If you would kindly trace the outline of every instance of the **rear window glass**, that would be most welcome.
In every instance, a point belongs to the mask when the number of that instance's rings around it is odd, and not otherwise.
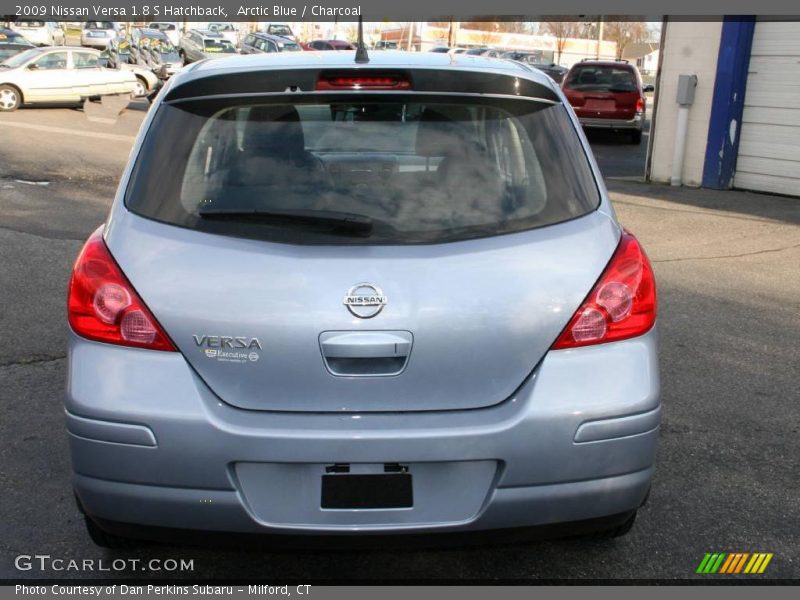
[[[273,25],[268,27],[268,33],[275,35],[282,36],[292,36],[292,31],[288,26],[278,25]]]
[[[90,21],[85,24],[84,28],[91,30],[108,30],[114,28],[112,22],[96,21]]]
[[[394,96],[320,96],[279,103],[252,100],[202,100],[160,107],[137,160],[126,195],[126,206],[135,213],[170,224],[215,233],[294,243],[325,244],[404,244],[444,242],[516,232],[577,218],[598,207],[598,192],[584,152],[564,106],[521,100],[471,99],[466,103],[447,97]]]
[[[564,86],[577,91],[593,91],[632,92],[637,91],[637,81],[632,69],[625,67],[599,66],[586,65],[573,67]]]

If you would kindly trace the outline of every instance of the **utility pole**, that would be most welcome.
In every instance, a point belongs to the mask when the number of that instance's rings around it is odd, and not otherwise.
[[[407,47],[407,51],[411,51],[412,49],[414,30],[415,23],[413,22],[409,22],[409,31]]]

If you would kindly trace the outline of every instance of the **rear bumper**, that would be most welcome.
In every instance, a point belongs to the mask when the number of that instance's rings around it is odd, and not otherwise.
[[[579,116],[579,120],[582,126],[586,128],[609,129],[632,130],[642,130],[645,119],[643,113],[637,115],[631,120],[590,117],[583,117]]]
[[[83,35],[81,37],[81,46],[99,49],[106,49],[113,38],[107,37],[90,37]]]
[[[261,413],[236,409],[219,401],[179,355],[96,344],[71,335],[66,405],[75,489],[87,514],[99,520],[155,527],[249,533],[355,533],[469,531],[566,523],[620,514],[636,509],[645,498],[653,473],[660,412],[655,330],[642,337],[601,346],[549,353],[529,380],[509,400],[487,409],[405,414],[333,414]],[[414,480],[414,506],[410,509],[324,510],[320,508],[320,476],[331,463],[348,463],[368,472],[387,463],[407,464]]]

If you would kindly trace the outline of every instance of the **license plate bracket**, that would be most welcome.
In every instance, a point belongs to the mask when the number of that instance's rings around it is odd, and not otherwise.
[[[409,508],[413,507],[413,497],[412,474],[405,472],[395,473],[361,474],[339,473],[322,475],[321,504],[321,509],[390,509]]]

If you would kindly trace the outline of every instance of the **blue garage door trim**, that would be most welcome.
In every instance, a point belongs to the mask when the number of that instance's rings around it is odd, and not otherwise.
[[[735,171],[750,56],[755,24],[755,16],[724,16],[721,37],[703,173],[703,187],[718,189],[731,189]]]

